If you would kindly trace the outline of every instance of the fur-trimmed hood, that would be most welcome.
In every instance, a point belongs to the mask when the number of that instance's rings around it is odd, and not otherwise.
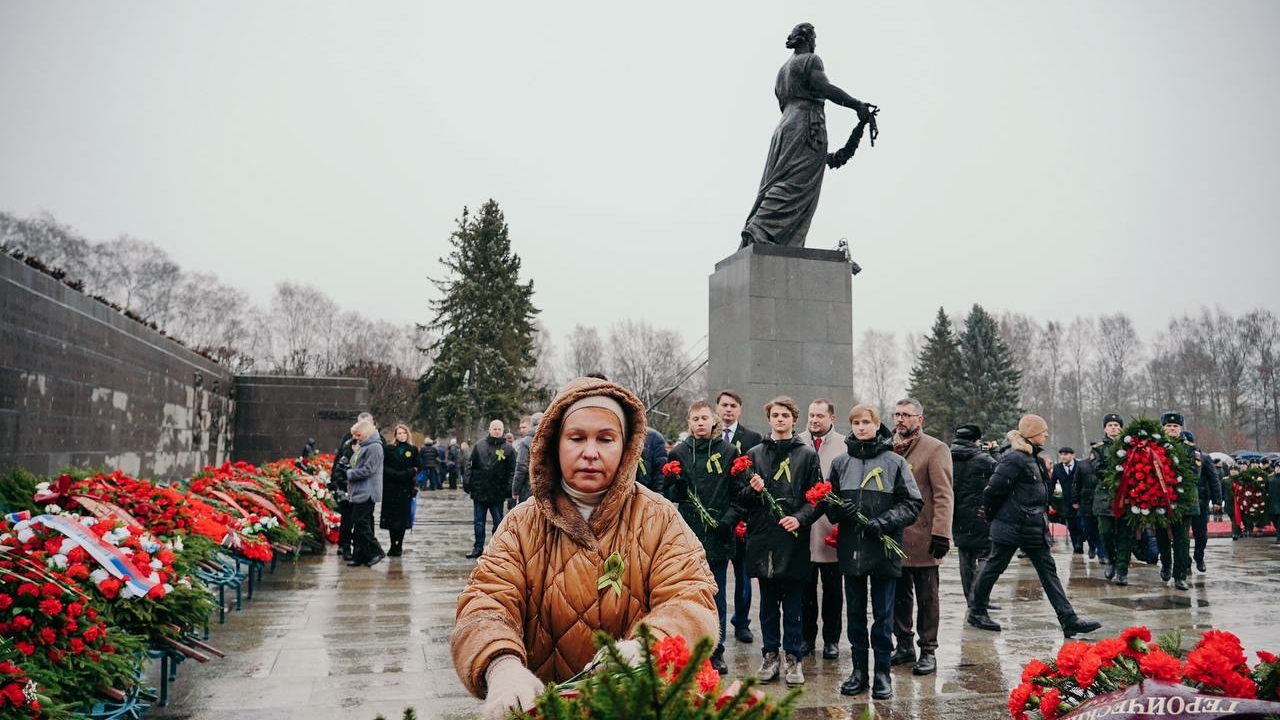
[[[1016,430],[1011,430],[1006,435],[1006,439],[1009,445],[1009,449],[1034,456],[1037,449]]]
[[[530,481],[532,501],[555,526],[584,548],[595,549],[600,531],[613,523],[627,499],[637,492],[636,474],[646,435],[646,412],[643,403],[632,393],[623,387],[611,382],[585,377],[572,380],[562,388],[547,408],[534,436],[530,451]],[[583,398],[598,395],[610,397],[622,406],[626,420],[624,449],[614,481],[588,522],[584,520],[563,489],[558,454],[559,437],[565,413],[574,403]]]

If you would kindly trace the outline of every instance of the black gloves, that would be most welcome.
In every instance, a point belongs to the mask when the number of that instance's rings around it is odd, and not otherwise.
[[[930,554],[935,559],[941,559],[946,556],[950,549],[951,545],[950,539],[942,536],[932,535],[930,543]]]
[[[888,524],[881,518],[877,517],[870,520],[863,528],[863,534],[867,537],[875,539],[883,535],[888,529]]]

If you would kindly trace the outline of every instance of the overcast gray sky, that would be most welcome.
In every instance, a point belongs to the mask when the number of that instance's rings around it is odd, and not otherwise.
[[[812,21],[829,77],[853,96],[881,105],[881,140],[827,179],[808,244],[828,248],[846,236],[865,272],[855,279],[855,330],[926,331],[939,304],[956,313],[975,303],[1052,320],[1126,308],[1147,335],[1174,313],[1216,303],[1234,313],[1261,306],[1278,309],[1276,285],[1280,133],[1280,2],[792,2],[504,3],[156,2],[78,3],[1,1],[0,13],[0,208],[23,215],[45,209],[97,241],[128,233],[160,244],[187,268],[213,271],[265,301],[277,280],[312,281],[345,306],[402,322],[427,320],[430,283],[461,208],[497,199],[557,344],[576,322],[602,327],[629,315],[678,329],[691,344],[706,331],[707,278],[716,262],[735,251],[779,113],[771,89],[792,24]],[[851,112],[828,104],[831,146],[841,145],[855,121]]]

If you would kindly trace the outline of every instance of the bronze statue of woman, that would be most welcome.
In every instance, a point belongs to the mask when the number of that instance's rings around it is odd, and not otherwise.
[[[822,61],[815,52],[816,34],[813,24],[801,23],[794,27],[787,39],[786,47],[795,51],[778,72],[774,89],[783,115],[773,135],[757,197],[741,235],[741,247],[754,243],[803,247],[817,204],[828,161],[824,106],[825,100],[855,110],[860,122],[849,144],[830,158],[831,167],[838,167],[848,160],[865,125],[871,124],[874,139],[875,106],[859,101],[828,81]]]

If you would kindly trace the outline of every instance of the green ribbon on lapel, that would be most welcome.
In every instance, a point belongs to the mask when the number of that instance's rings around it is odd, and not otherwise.
[[[497,459],[501,461],[505,460],[505,451],[500,448],[495,451]]]
[[[787,482],[792,482],[792,477],[790,467],[790,458],[786,457],[780,464],[778,469],[773,476],[773,480],[777,480],[785,474]]]
[[[874,479],[878,490],[884,491],[884,486],[882,478],[883,471],[882,467],[878,466],[867,473],[864,477],[859,488],[865,488],[870,481]]]
[[[638,462],[638,475],[642,477],[647,477],[648,473],[643,458],[640,458]]]
[[[718,474],[723,474],[723,469],[720,460],[722,454],[717,452],[710,456],[706,464],[707,472],[712,474],[714,464],[714,472]]]
[[[605,561],[603,568],[603,574],[598,578],[597,589],[602,590],[608,587],[612,587],[618,597],[622,595],[622,576],[625,569],[625,561],[618,551],[614,551]]]

